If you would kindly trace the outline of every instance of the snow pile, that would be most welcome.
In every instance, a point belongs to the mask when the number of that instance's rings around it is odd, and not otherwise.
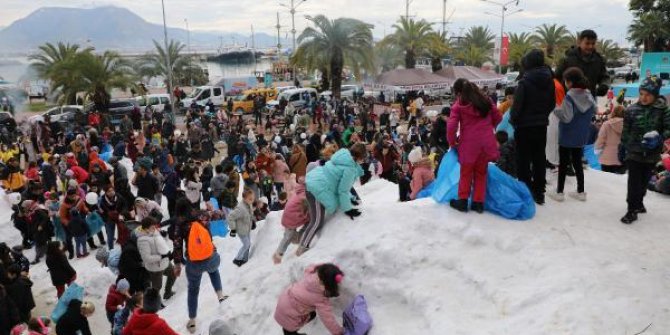
[[[622,225],[618,220],[625,210],[625,177],[587,170],[586,183],[589,199],[587,203],[568,201],[539,207],[535,218],[525,222],[507,221],[491,215],[462,214],[426,199],[408,203],[397,203],[397,187],[379,179],[357,189],[363,200],[361,217],[353,221],[340,214],[328,221],[313,249],[300,258],[294,257],[295,246],[290,247],[281,265],[272,265],[271,256],[282,236],[279,213],[271,213],[252,235],[252,255],[248,264],[239,269],[231,263],[241,243],[236,238],[216,239],[222,258],[221,272],[225,293],[232,297],[219,306],[207,275],[203,276],[198,319],[199,333],[206,334],[207,323],[222,318],[239,334],[282,334],[273,317],[277,297],[285,287],[302,276],[303,269],[309,264],[333,261],[346,273],[341,297],[333,300],[336,313],[340,313],[356,293],[365,295],[375,322],[375,334],[634,334],[653,324],[644,334],[661,334],[670,329],[670,267],[667,262],[670,246],[663,237],[670,235],[668,198],[655,194],[647,195],[646,206],[649,211],[633,226]],[[87,286],[87,294],[100,307],[94,321],[100,335],[108,330],[103,310],[105,291],[114,278],[106,269],[100,269],[93,257],[73,262],[79,274],[79,282]],[[180,333],[187,334],[186,281],[183,274],[175,288],[177,294],[160,314]],[[34,292],[38,299],[55,300],[55,292],[42,263],[32,271],[36,284]],[[328,334],[318,320],[302,330],[309,334]],[[11,224],[2,224],[0,233],[18,240]]]

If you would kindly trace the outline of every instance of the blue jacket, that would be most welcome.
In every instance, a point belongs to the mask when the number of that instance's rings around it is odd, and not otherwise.
[[[325,165],[316,168],[310,171],[306,177],[306,188],[316,199],[320,203],[325,207],[327,214],[331,214],[340,209],[345,212],[353,208],[351,202],[352,196],[350,190],[357,179],[363,176],[364,172],[360,165],[356,163],[350,153],[348,149],[339,149]]]
[[[596,104],[590,92],[584,89],[570,89],[567,94],[561,106],[554,111],[555,115],[560,119],[559,130],[559,145],[568,148],[581,148],[588,144],[591,132],[591,127],[592,121],[596,108]]]

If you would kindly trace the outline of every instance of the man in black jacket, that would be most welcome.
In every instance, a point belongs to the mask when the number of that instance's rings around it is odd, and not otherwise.
[[[556,69],[556,78],[562,82],[563,74],[568,68],[577,67],[583,71],[589,82],[589,89],[594,97],[599,96],[605,96],[609,88],[610,83],[610,78],[606,68],[606,60],[596,50],[597,34],[592,30],[585,30],[579,33],[578,42],[578,46],[574,46],[566,51],[564,58]]]
[[[511,112],[510,121],[515,130],[517,170],[518,179],[526,184],[533,195],[535,202],[540,205],[544,204],[544,198],[546,178],[546,156],[545,152],[548,117],[555,107],[555,88],[551,71],[545,64],[543,52],[536,49],[531,51],[523,58],[522,63],[524,73],[515,92],[514,101]]]
[[[151,166],[146,166],[140,163],[139,169],[133,181],[133,185],[137,186],[137,197],[140,197],[148,199],[154,199],[156,193],[160,192],[157,178],[153,175],[150,171]]]

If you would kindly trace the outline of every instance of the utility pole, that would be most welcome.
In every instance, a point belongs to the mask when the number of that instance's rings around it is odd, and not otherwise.
[[[415,0],[405,0],[405,18],[408,19],[409,19],[409,10],[410,4]]]
[[[501,63],[502,59],[502,51],[504,35],[504,31],[505,17],[507,15],[512,15],[523,11],[523,9],[519,9],[515,11],[508,14],[506,13],[509,9],[508,6],[515,3],[515,7],[519,5],[519,0],[515,0],[509,1],[505,3],[501,3],[490,0],[481,0],[481,1],[496,5],[501,7],[501,16],[500,14],[501,21],[499,49],[498,56],[498,67],[499,73],[502,73],[502,67]],[[497,15],[493,14],[495,16],[499,16]]]
[[[303,3],[307,1],[308,0],[298,0],[296,4],[296,0],[290,0],[290,6],[288,6],[284,4],[279,5],[288,8],[291,15],[292,23],[292,27],[291,31],[292,35],[292,52],[294,53],[296,50],[296,31],[297,33],[295,26],[295,15],[297,7],[301,5]],[[294,69],[294,73],[293,71],[294,80],[296,76],[295,66]]]
[[[187,46],[189,57],[188,55],[189,65],[189,82],[191,87],[193,86],[193,82],[192,73],[193,69],[192,68],[192,57],[190,41],[190,31],[188,23],[188,21],[186,18],[184,19],[185,23],[187,32]]]
[[[281,58],[281,45],[280,30],[282,26],[280,25],[279,12],[277,12],[277,23],[275,27],[276,27],[277,31],[277,54],[279,58],[280,60]]]
[[[254,66],[254,75],[256,72],[257,68],[256,59],[255,40],[255,35],[253,25],[252,23],[251,27],[251,31],[252,49],[252,54]]]
[[[165,8],[164,4],[164,0],[161,0],[162,8],[163,20],[164,36],[164,40],[166,59],[166,64],[168,79],[168,94],[170,95],[171,101],[174,101],[173,90],[172,66],[169,53],[168,44],[168,38],[166,22]]]
[[[442,33],[446,35],[446,12],[447,0],[443,0],[443,6],[442,29]]]

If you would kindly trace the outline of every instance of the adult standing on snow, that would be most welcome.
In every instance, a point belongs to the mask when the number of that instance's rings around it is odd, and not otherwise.
[[[174,271],[170,261],[170,252],[169,247],[157,228],[158,223],[153,217],[146,217],[141,222],[141,228],[136,231],[138,249],[142,259],[143,264],[149,274],[149,279],[152,287],[160,291],[163,281],[163,276],[167,277],[166,285],[163,299],[168,300],[173,296],[172,288],[175,281]]]
[[[515,130],[518,178],[528,186],[536,203],[541,205],[545,203],[546,163],[546,155],[545,151],[547,136],[548,117],[555,107],[555,90],[551,70],[545,65],[544,52],[534,48],[522,60],[524,74],[517,87],[510,117],[510,121]]]
[[[220,256],[213,244],[208,224],[202,215],[199,219],[187,198],[182,198],[177,201],[176,207],[177,219],[175,226],[173,250],[175,276],[179,277],[182,267],[182,263],[185,264],[188,283],[187,299],[189,318],[187,328],[190,333],[196,332],[196,322],[200,285],[203,273],[208,273],[219,302],[223,301],[227,298],[223,293],[221,279],[219,271]]]
[[[661,79],[647,78],[640,85],[640,92],[639,101],[628,108],[625,113],[620,153],[621,158],[625,161],[628,167],[628,182],[627,197],[628,209],[626,215],[621,219],[621,223],[630,224],[638,219],[638,214],[642,214],[647,212],[643,202],[654,165],[660,161],[664,140],[670,138],[670,112],[665,98],[659,94],[662,84]]]
[[[562,80],[565,71],[572,67],[578,67],[583,71],[589,83],[589,89],[594,98],[597,96],[605,96],[609,90],[610,79],[606,67],[606,60],[596,50],[597,34],[592,30],[585,30],[579,33],[578,40],[578,45],[567,50],[563,59],[560,63],[556,70],[556,78]]]
[[[357,202],[352,195],[351,189],[355,181],[365,173],[360,165],[367,156],[367,150],[364,144],[356,143],[349,149],[339,149],[325,165],[316,168],[307,174],[306,179],[307,199],[309,206],[310,221],[303,232],[297,254],[299,256],[309,249],[312,240],[316,234],[323,226],[326,214],[331,214],[340,209],[353,220],[356,217],[360,216],[361,212],[353,207]]]

